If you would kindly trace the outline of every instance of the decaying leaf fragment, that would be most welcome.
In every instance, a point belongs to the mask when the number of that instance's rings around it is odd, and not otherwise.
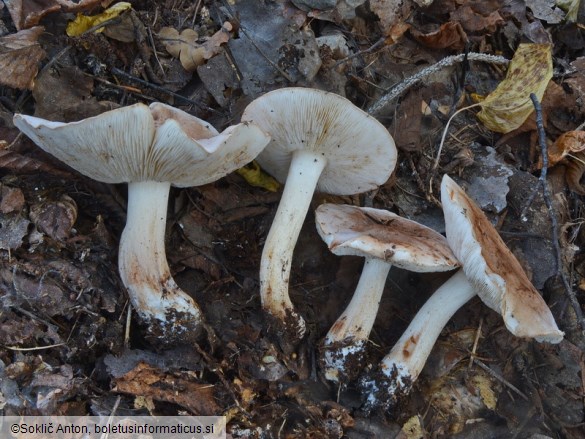
[[[206,40],[204,43],[200,44],[197,41],[199,37],[198,33],[192,29],[186,29],[179,33],[176,29],[169,27],[163,27],[158,34],[169,53],[174,57],[179,59],[186,71],[194,71],[207,60],[220,53],[221,49],[221,45],[227,43],[230,38],[230,33],[232,30],[232,26],[229,22],[225,22],[220,30]]]
[[[38,62],[45,57],[45,53],[37,41],[39,37],[44,31],[44,27],[39,26],[29,29],[20,31],[14,34],[0,38],[0,75],[0,84],[19,89],[32,89],[34,85],[34,79],[38,72]]]
[[[90,29],[117,17],[122,13],[132,8],[131,4],[127,2],[120,2],[105,10],[100,14],[92,16],[87,16],[79,13],[76,18],[68,23],[66,30],[68,36],[73,37],[81,35]],[[94,32],[103,32],[104,28],[103,26]]]
[[[268,174],[263,171],[257,163],[256,161],[252,161],[252,162],[236,171],[240,175],[245,179],[248,184],[255,187],[260,187],[272,192],[277,192],[280,188],[280,183]]]
[[[585,195],[585,189],[580,182],[581,178],[585,172],[585,131],[570,131],[561,135],[548,150],[549,166],[554,166],[555,164],[562,163],[566,165],[565,178],[569,189],[580,195]]]
[[[552,57],[550,44],[520,44],[510,64],[505,78],[493,92],[489,94],[481,104],[482,109],[477,116],[486,127],[493,131],[507,133],[519,127],[534,110],[529,94],[534,93],[540,101],[552,76]]]
[[[191,377],[187,378],[179,374],[166,373],[145,363],[141,362],[133,369],[115,381],[114,391],[133,395],[150,397],[155,400],[168,402],[180,405],[196,415],[213,416],[221,411],[215,399],[215,391],[213,385],[195,382]]]

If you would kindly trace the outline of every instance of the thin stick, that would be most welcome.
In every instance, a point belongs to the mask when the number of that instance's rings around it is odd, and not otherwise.
[[[476,353],[479,340],[481,333],[483,321],[483,317],[481,318],[480,319],[479,324],[476,332],[474,342],[471,353],[470,354],[470,359],[468,367],[468,370],[471,370],[473,363],[473,362],[476,357]]]
[[[212,108],[190,99],[173,92],[165,88],[143,80],[142,79],[129,74],[117,68],[113,67],[111,70],[112,74],[121,76],[144,86],[163,93],[172,96],[196,107],[203,110],[219,114],[222,113]]]
[[[474,357],[473,362],[479,366],[495,378],[501,382],[525,400],[530,401],[527,395],[526,395],[516,387],[499,374],[493,370],[488,366],[480,360]]]
[[[67,345],[64,343],[59,343],[57,344],[49,345],[36,347],[26,348],[22,348],[15,346],[9,346],[3,345],[4,348],[15,351],[31,351],[42,350],[57,347]]]
[[[388,105],[411,87],[431,75],[445,68],[464,61],[464,60],[475,61],[482,61],[494,64],[500,64],[507,65],[510,61],[504,57],[474,52],[450,56],[443,59],[437,63],[426,68],[420,71],[413,76],[399,83],[390,89],[388,93],[375,102],[368,108],[367,112],[373,115],[379,114]]]
[[[543,165],[539,179],[539,184],[542,185],[543,192],[543,196],[548,212],[552,227],[552,239],[556,257],[556,266],[557,275],[560,277],[565,288],[566,295],[571,303],[582,330],[585,330],[585,322],[580,305],[565,274],[563,267],[561,249],[559,244],[558,227],[557,219],[553,209],[552,197],[547,182],[548,160],[548,153],[544,128],[541,105],[536,95],[531,92],[530,97],[533,103],[535,110],[539,144],[540,144]]]

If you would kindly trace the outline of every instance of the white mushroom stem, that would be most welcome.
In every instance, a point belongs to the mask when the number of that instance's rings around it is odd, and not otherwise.
[[[202,322],[201,312],[194,300],[180,289],[171,276],[165,253],[165,233],[170,182],[163,182],[146,181],[129,183],[128,192],[127,223],[121,237],[119,253],[119,267],[121,278],[128,291],[133,306],[142,319],[151,327],[151,321],[158,328],[162,328],[161,336],[180,336],[188,331],[194,331],[199,328]]]
[[[355,371],[345,369],[349,367],[361,369],[366,344],[375,321],[389,271],[392,265],[378,258],[366,258],[359,281],[351,301],[342,314],[333,325],[326,336],[323,344],[322,359],[325,375],[328,380],[336,381],[353,375]]]
[[[263,249],[260,271],[260,290],[262,305],[264,309],[283,323],[287,332],[296,333],[298,338],[303,338],[305,330],[305,323],[301,316],[294,311],[288,292],[293,251],[310,205],[311,200],[320,176],[327,163],[326,157],[304,150],[294,152],[290,166],[281,200]]]
[[[351,339],[356,341],[361,340],[367,340],[376,318],[379,305],[389,271],[392,265],[378,258],[366,258],[361,276],[351,301],[343,313],[334,324],[328,333],[325,339],[326,345],[338,342],[347,342]]]
[[[421,372],[434,345],[444,327],[454,314],[466,303],[475,296],[476,292],[465,276],[464,271],[460,270],[438,289],[432,295],[418,312],[406,330],[389,354],[385,356],[381,363],[381,372],[387,377],[391,379],[390,386],[387,390],[390,395],[403,393],[407,393]]]

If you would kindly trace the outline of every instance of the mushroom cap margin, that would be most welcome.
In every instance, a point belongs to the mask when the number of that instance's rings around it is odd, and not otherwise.
[[[508,330],[518,337],[528,337],[551,343],[559,343],[565,334],[559,330],[550,310],[542,297],[532,284],[516,258],[505,244],[486,216],[456,182],[444,174],[441,187],[441,197],[445,218],[447,239],[455,255],[461,262],[466,276],[483,302],[502,316]]]
[[[414,221],[406,219],[386,210],[347,205],[323,204],[316,209],[317,231],[335,255],[352,255],[382,259],[395,266],[414,272],[436,272],[453,270],[459,267],[459,263],[450,248],[445,238],[437,232]]]

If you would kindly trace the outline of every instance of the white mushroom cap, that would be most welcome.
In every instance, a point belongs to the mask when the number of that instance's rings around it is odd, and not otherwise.
[[[459,263],[450,248],[445,237],[433,230],[416,222],[401,217],[389,211],[378,209],[346,205],[324,204],[316,209],[317,231],[335,255],[352,255],[378,258],[400,268],[416,272],[436,272],[453,270],[458,267]]]
[[[271,141],[257,159],[261,166],[282,183],[286,180],[293,151],[306,150],[319,154],[328,161],[320,177],[316,187],[316,191],[342,195],[356,194],[374,189],[386,182],[394,168],[397,158],[397,153],[393,139],[384,126],[374,118],[355,106],[348,100],[338,95],[320,90],[304,88],[283,88],[268,93],[252,102],[243,113],[242,120],[252,121],[272,136]]]
[[[447,239],[454,253],[462,264],[466,276],[483,302],[502,316],[508,330],[518,337],[530,337],[542,342],[559,343],[565,334],[559,330],[550,310],[542,297],[529,280],[517,259],[507,247],[495,229],[481,210],[449,176],[444,175],[441,188],[441,197],[445,218]]]
[[[14,118],[15,125],[43,149],[83,174],[93,179],[108,183],[116,183],[144,181],[166,181],[181,187],[200,185],[214,181],[253,160],[268,141],[268,136],[253,124],[240,124],[229,128],[221,134],[210,124],[173,107],[158,102],[150,105],[138,104],[106,112],[94,117],[71,123],[51,122],[39,118],[17,114]]]

